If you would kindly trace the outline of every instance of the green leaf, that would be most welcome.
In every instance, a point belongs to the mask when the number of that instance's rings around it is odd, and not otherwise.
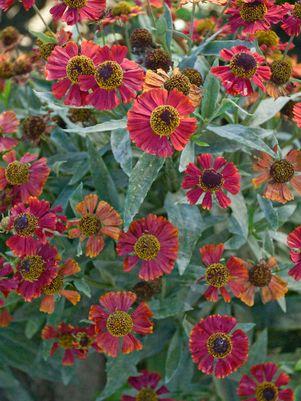
[[[164,163],[165,159],[161,158],[145,153],[143,153],[133,169],[130,176],[129,181],[128,188],[125,200],[124,215],[124,225],[126,229],[138,212],[152,184],[156,178],[158,174]]]
[[[88,148],[90,168],[91,173],[95,188],[100,199],[104,200],[111,204],[116,209],[120,210],[120,205],[119,196],[114,182],[107,167],[99,153],[96,150],[94,146],[90,140],[88,140]]]
[[[220,87],[220,83],[219,79],[209,72],[206,77],[204,84],[203,91],[203,96],[201,106],[201,114],[204,119],[210,119],[210,117],[215,114],[219,93]],[[213,64],[216,65],[216,63]]]
[[[116,161],[119,163],[123,171],[129,176],[132,170],[132,155],[131,142],[129,136],[128,131],[123,129],[118,129],[111,132],[111,144],[112,152]]]
[[[225,379],[219,380],[215,378],[213,378],[214,385],[216,389],[217,393],[222,401],[239,401],[239,399],[237,393],[237,383],[227,378]]]
[[[167,383],[171,380],[176,373],[179,366],[181,360],[182,350],[182,338],[178,329],[174,334],[169,344],[166,360],[165,367],[165,378]]]
[[[168,48],[169,49],[170,49],[173,33],[173,19],[172,17],[170,8],[164,2],[164,18],[166,22],[167,26],[166,37],[166,44]]]
[[[251,43],[246,41],[236,40],[219,40],[215,41],[210,41],[209,43],[205,43],[203,47],[200,52],[202,55],[211,56],[217,56],[219,55],[221,50],[226,49],[228,49],[234,46],[245,46],[250,48],[255,45]]]
[[[277,210],[276,211],[273,207],[272,202],[262,197],[258,194],[257,197],[258,202],[260,207],[263,212],[265,217],[271,228],[276,230],[279,226],[279,222]]]
[[[187,144],[181,153],[180,159],[179,170],[181,172],[183,172],[186,168],[189,163],[193,163],[195,158],[195,143],[191,141],[187,143]]]
[[[33,399],[29,393],[23,386],[14,376],[11,370],[7,367],[5,367],[5,370],[0,370],[0,388],[4,389],[5,396],[7,397],[7,400],[12,401],[20,400],[25,401],[33,401]],[[1,390],[0,393],[1,395]]]
[[[26,338],[31,339],[39,330],[43,324],[45,320],[45,317],[42,315],[36,315],[38,316],[31,317],[27,322],[25,328],[25,334]]]
[[[42,41],[42,42],[47,43],[52,43],[56,44],[57,42],[56,38],[53,36],[49,36],[41,32],[30,31],[31,34]]]
[[[275,154],[273,151],[260,137],[267,132],[265,130],[258,128],[253,128],[247,127],[240,125],[229,124],[221,127],[211,125],[208,126],[208,130],[215,133],[215,134],[224,138],[238,142],[242,145],[250,149],[254,149],[265,152],[275,158]]]
[[[70,205],[75,215],[77,215],[76,206],[77,204],[83,200],[83,183],[81,182],[78,186],[72,193],[69,199]]]
[[[261,332],[258,335],[256,340],[250,348],[248,363],[248,366],[253,366],[253,365],[265,362],[267,357],[267,353],[268,339],[267,331],[266,329]]]
[[[164,206],[168,214],[169,220],[179,229],[179,251],[177,261],[177,265],[181,276],[184,273],[188,265],[197,242],[204,228],[203,225],[203,220],[199,212],[198,207],[179,203],[179,194],[174,194],[168,193],[165,200]]]
[[[94,125],[89,127],[83,128],[82,127],[65,129],[64,131],[67,132],[72,133],[76,133],[84,137],[88,134],[95,133],[105,132],[109,131],[113,131],[119,129],[125,129],[127,126],[127,120],[125,117],[124,119],[107,121],[103,123]]]
[[[77,280],[73,280],[73,282],[75,286],[77,289],[78,290],[84,294],[89,298],[91,297],[91,290],[88,284],[85,279],[86,278],[84,278]]]

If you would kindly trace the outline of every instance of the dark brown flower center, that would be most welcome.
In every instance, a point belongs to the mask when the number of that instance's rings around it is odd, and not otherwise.
[[[145,60],[145,67],[148,69],[154,70],[155,71],[160,68],[167,72],[168,72],[172,64],[171,58],[167,52],[161,49],[154,49],[154,50],[147,53]]]
[[[134,246],[134,251],[135,253],[140,259],[145,260],[152,260],[156,258],[160,250],[161,246],[159,241],[156,236],[155,236],[151,234],[142,234],[137,240]]]
[[[43,293],[46,295],[51,295],[58,294],[59,292],[63,287],[63,277],[60,275],[58,275],[49,285],[43,288]]]
[[[270,382],[264,382],[257,385],[255,392],[257,401],[274,401],[278,400],[278,389],[276,385],[274,383]]]
[[[267,264],[263,261],[261,261],[256,265],[252,267],[249,271],[249,280],[254,286],[259,287],[263,287],[267,286],[270,282],[272,278],[272,275],[271,270]]]
[[[255,58],[251,54],[242,52],[233,56],[233,57],[230,63],[230,67],[233,74],[241,78],[252,78],[256,72],[257,68],[257,63]]]
[[[66,5],[71,8],[78,9],[82,8],[86,5],[87,1],[88,0],[63,0]]]
[[[33,282],[39,279],[41,275],[44,271],[45,269],[45,265],[44,261],[42,257],[38,255],[33,255],[35,256],[28,256],[23,259],[20,264],[20,271],[22,275],[23,278],[27,281]]]
[[[19,37],[19,33],[17,29],[12,26],[8,26],[0,32],[0,38],[4,46],[7,47],[12,45],[17,42]]]
[[[136,400],[134,401],[157,401],[158,399],[156,392],[151,388],[142,388],[138,393],[136,396]]]
[[[167,80],[164,84],[164,88],[169,91],[176,89],[183,93],[183,94],[188,95],[188,94],[190,90],[190,83],[189,78],[182,74],[175,74]]]
[[[92,121],[94,117],[93,113],[91,109],[79,108],[73,108],[69,110],[68,115],[68,116],[72,122],[89,122],[90,120]]]
[[[5,176],[9,184],[14,185],[21,185],[27,183],[29,179],[29,165],[21,162],[19,161],[14,161],[10,163],[9,163],[6,169],[5,170]]]
[[[274,181],[278,183],[284,183],[288,182],[293,178],[294,174],[294,168],[292,164],[286,160],[285,159],[281,159],[274,162],[272,166],[271,165],[270,173]]]
[[[224,358],[231,353],[232,349],[232,343],[231,338],[228,334],[218,332],[213,334],[208,338],[207,343],[207,349],[209,354],[215,358],[220,358],[220,359]]]
[[[77,344],[77,348],[81,349],[85,349],[84,350],[89,348],[93,341],[92,340],[88,335],[88,334],[84,332],[80,332],[75,335],[75,340]]]
[[[23,122],[23,127],[24,135],[28,138],[32,140],[36,140],[40,138],[42,136],[46,129],[46,124],[43,118],[39,116],[28,116]]]
[[[132,331],[133,325],[133,321],[130,315],[127,313],[123,311],[117,311],[111,314],[110,314],[108,318],[106,323],[106,327],[110,334],[115,337],[120,337],[124,336],[128,334]]]
[[[279,85],[283,85],[287,83],[290,80],[292,72],[292,67],[291,63],[285,60],[275,60],[271,65],[271,70],[272,74],[270,79],[274,84]]]
[[[102,63],[97,67],[95,74],[95,78],[99,87],[106,90],[112,90],[117,88],[122,85],[123,79],[123,71],[121,67],[117,62],[108,60]]]
[[[142,28],[136,28],[132,33],[130,39],[132,48],[140,49],[144,49],[148,47],[152,47],[153,45],[153,41],[151,33],[146,29]]]
[[[213,169],[205,169],[203,172],[202,176],[200,178],[200,185],[203,190],[213,192],[217,190],[221,187],[223,182],[223,178],[221,174],[217,172]]]
[[[131,8],[130,4],[125,1],[122,1],[117,4],[117,5],[113,7],[112,11],[112,15],[115,16],[127,15],[130,14],[132,8]]]
[[[35,231],[38,226],[38,220],[35,216],[28,213],[23,213],[25,214],[18,215],[15,219],[13,225],[14,223],[14,228],[17,234],[23,237],[25,237],[33,235]]]
[[[180,124],[180,116],[176,108],[172,106],[166,105],[162,105],[164,106],[159,106],[154,109],[151,114],[150,121],[150,125],[153,131],[156,135],[163,136],[170,136]]]
[[[87,236],[91,236],[97,234],[101,227],[101,223],[98,217],[94,215],[88,215],[82,217],[79,223],[79,228],[81,233]]]
[[[267,7],[262,2],[256,1],[255,2],[249,3],[243,3],[243,4],[240,9],[240,15],[243,20],[247,22],[253,22],[261,20],[263,20],[267,11]]]
[[[301,2],[296,2],[294,6],[293,13],[294,16],[300,19],[301,19]]]
[[[203,81],[202,76],[199,71],[198,71],[193,68],[187,68],[182,71],[183,76],[184,75],[187,76],[191,84],[193,84],[199,87],[202,85]]]
[[[1,60],[0,63],[0,79],[7,79],[11,78],[14,74],[14,72],[13,63],[8,60]]]
[[[73,84],[77,84],[79,76],[84,75],[93,75],[95,71],[95,68],[92,59],[86,56],[82,55],[78,55],[73,57],[69,60],[66,68],[66,72],[67,76],[69,79]]]
[[[206,281],[208,284],[217,288],[220,288],[226,285],[230,277],[230,274],[228,269],[226,265],[219,263],[215,263],[210,265],[206,268],[205,278],[206,276]]]

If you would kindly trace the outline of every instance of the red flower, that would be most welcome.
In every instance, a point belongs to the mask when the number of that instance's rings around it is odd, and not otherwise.
[[[288,236],[287,241],[288,246],[290,249],[290,257],[293,263],[294,263],[294,267],[293,268],[289,270],[288,274],[298,281],[301,280],[301,226],[299,226],[293,230]]]
[[[193,163],[189,163],[184,173],[184,179],[182,185],[183,189],[189,189],[186,196],[191,204],[196,204],[201,196],[204,195],[202,199],[202,208],[210,210],[212,207],[212,198],[215,195],[219,204],[222,208],[227,208],[231,203],[231,201],[222,190],[228,191],[232,194],[237,194],[240,190],[240,177],[239,172],[234,163],[228,162],[222,157],[218,157],[213,160],[212,154],[202,154],[197,157],[197,162],[198,166]]]
[[[23,297],[25,301],[30,302],[35,298],[38,298],[42,293],[43,288],[51,283],[53,279],[57,274],[57,268],[58,254],[57,249],[47,244],[42,244],[35,241],[34,245],[26,255],[20,258],[17,264],[17,271],[15,276],[18,282],[18,287],[17,292]]]
[[[220,78],[227,92],[232,95],[237,95],[248,96],[253,93],[252,82],[265,92],[265,88],[262,82],[269,80],[271,74],[270,67],[261,65],[265,60],[265,58],[243,46],[237,46],[230,49],[223,49],[220,53],[220,57],[224,60],[229,62],[229,64],[224,66],[211,67],[211,73]],[[247,5],[251,3],[243,3]]]
[[[217,302],[219,293],[220,293],[225,301],[226,302],[231,302],[231,296],[228,290],[229,290],[238,298],[244,290],[244,281],[249,276],[244,261],[236,257],[232,256],[229,258],[225,264],[220,262],[224,251],[224,244],[213,245],[215,244],[210,244],[202,247],[200,250],[201,257],[203,262],[206,267],[206,271],[205,276],[201,278],[206,280],[208,287],[204,294],[204,297],[211,302]]]
[[[88,92],[81,89],[79,85],[79,79],[81,75],[93,75],[95,71],[95,65],[98,59],[99,46],[90,41],[83,41],[80,47],[74,42],[69,42],[64,46],[56,46],[47,60],[46,69],[46,80],[58,80],[52,87],[52,91],[54,96],[59,99],[64,98],[64,103],[67,105],[80,106],[86,105]]]
[[[12,111],[6,111],[0,114],[0,152],[6,151],[11,149],[17,145],[18,144],[18,140],[9,136],[6,135],[15,133],[19,125],[19,121],[16,116],[16,114]]]
[[[300,34],[301,30],[301,2],[296,0],[295,4],[289,4],[287,1],[286,3],[282,5],[283,15],[284,13],[283,22],[281,26],[284,31],[290,36],[297,36]]]
[[[283,14],[282,7],[275,5],[275,0],[257,0],[242,2],[238,0],[232,2],[232,6],[225,13],[230,15],[228,23],[232,30],[232,33],[236,32],[242,27],[244,34],[248,33],[253,34],[260,30],[267,30],[271,28],[271,25],[276,24],[281,21]]]
[[[9,263],[5,262],[3,258],[0,258],[0,292],[6,297],[9,293],[17,288],[18,284],[17,280],[12,276],[14,272],[12,267]]]
[[[14,0],[0,0],[0,9],[4,10],[2,11],[6,11],[14,4]],[[35,0],[23,0],[21,1],[25,10],[27,11],[35,4]]]
[[[278,266],[275,257],[271,257],[266,260],[261,260],[255,264],[248,264],[248,274],[244,284],[245,288],[240,297],[241,301],[250,306],[254,306],[254,299],[257,288],[261,293],[262,302],[265,303],[282,298],[288,290],[287,283],[279,276],[273,273],[273,269]]]
[[[301,128],[301,103],[296,103],[293,108],[293,113],[294,117],[293,119],[295,123],[296,123],[299,128]]]
[[[243,375],[239,383],[237,394],[245,401],[294,401],[294,395],[292,389],[283,389],[282,387],[287,385],[290,380],[289,376],[285,373],[281,372],[278,373],[278,369],[277,365],[271,362],[264,363],[252,366],[250,371],[251,375]]]
[[[211,315],[199,321],[192,330],[189,341],[189,345],[193,360],[197,365],[199,370],[208,375],[214,374],[218,378],[223,378],[234,372],[244,364],[248,357],[248,338],[244,331],[238,329],[233,331],[237,323],[236,318],[225,315]]]
[[[83,242],[87,237],[88,239],[86,246],[86,256],[95,257],[103,250],[105,244],[104,239],[105,236],[111,237],[115,240],[118,240],[121,231],[120,226],[122,223],[119,213],[106,202],[104,201],[99,201],[97,194],[90,194],[85,196],[84,200],[76,205],[76,210],[82,217],[68,222],[67,226],[69,230],[69,238],[78,238]]]
[[[133,334],[147,335],[153,333],[153,324],[150,319],[153,315],[147,304],[142,303],[131,313],[128,311],[136,300],[136,295],[131,292],[121,291],[123,292],[109,292],[99,298],[100,305],[92,305],[90,308],[89,319],[95,323],[98,334],[96,341],[99,347],[109,356],[116,357],[120,351],[125,354],[142,349],[142,343]]]
[[[293,149],[289,151],[285,158],[281,159],[275,159],[267,153],[261,152],[259,156],[253,165],[253,170],[259,173],[258,176],[252,179],[252,183],[255,189],[267,181],[267,184],[263,194],[263,197],[283,204],[295,198],[288,186],[289,183],[301,195],[301,151]],[[277,151],[276,147],[273,151]]]
[[[50,356],[53,356],[60,346],[64,351],[62,362],[63,366],[69,366],[74,364],[75,358],[81,359],[85,359],[87,356],[87,347],[84,347],[79,344],[78,330],[74,326],[65,323],[61,323],[57,328],[48,325],[43,328],[41,336],[45,340],[52,339],[56,339],[50,351]]]
[[[117,1],[115,6],[114,6],[109,10],[109,14],[104,18],[103,18],[101,22],[103,26],[111,25],[115,25],[114,24],[118,26],[118,22],[123,24],[127,22],[131,19],[138,15],[143,13],[143,11],[141,7],[131,5],[129,2],[125,1]]]
[[[85,91],[92,90],[92,93],[88,95],[87,102],[100,110],[110,110],[115,108],[120,104],[120,100],[124,103],[130,102],[136,95],[137,91],[141,90],[144,77],[144,71],[138,64],[125,58],[128,51],[126,46],[113,45],[110,49],[107,45],[99,49],[95,66],[95,75],[83,74],[79,79],[81,89]]]
[[[151,90],[142,94],[136,99],[132,108],[128,113],[128,128],[131,140],[140,148],[145,152],[162,157],[167,157],[172,155],[175,150],[181,151],[188,142],[191,136],[197,128],[196,119],[187,116],[195,110],[188,98],[182,93],[175,89],[170,91],[161,88]]]
[[[12,208],[10,212],[10,217],[8,226],[8,230],[13,230],[14,234],[6,241],[6,245],[18,256],[29,255],[35,247],[37,240],[38,240],[44,243],[47,241],[47,237],[52,237],[55,231],[61,231],[63,227],[61,221],[62,217],[57,215],[59,209],[57,208],[51,210],[49,202],[32,197],[29,197],[27,204],[19,203]]]
[[[80,300],[80,295],[78,291],[73,290],[65,289],[65,277],[73,275],[79,272],[80,268],[78,264],[75,260],[71,259],[67,259],[57,270],[57,274],[49,284],[42,289],[42,292],[44,295],[40,305],[40,311],[50,314],[54,313],[55,307],[55,301],[57,295],[62,296],[69,300],[73,304],[71,305],[76,305]]]
[[[150,372],[146,370],[142,370],[140,376],[131,376],[128,380],[128,384],[136,390],[133,396],[126,395],[122,395],[121,401],[130,401],[145,400],[168,401],[175,401],[170,398],[166,398],[166,394],[170,393],[165,385],[159,385],[161,377],[158,373],[154,372]]]
[[[50,11],[55,21],[60,20],[60,19],[65,22],[69,25],[73,25],[83,20],[95,21],[100,19],[104,12],[106,5],[106,0],[63,0],[62,2],[58,1],[56,5],[51,8]]]
[[[170,274],[174,267],[178,252],[178,230],[166,218],[150,214],[146,218],[142,218],[131,223],[128,231],[121,233],[117,246],[117,251],[120,256],[126,256],[124,260],[124,271],[129,272],[140,262],[141,268],[139,272],[139,278],[148,281],[153,280],[165,274]]]
[[[13,318],[10,314],[7,308],[5,308],[5,306],[4,301],[0,299],[0,328],[7,327],[13,319]]]
[[[38,156],[39,155],[27,153],[18,160],[16,158],[16,152],[13,150],[3,155],[3,159],[7,164],[7,168],[0,167],[0,190],[4,190],[8,186],[12,186],[15,197],[20,197],[21,202],[26,202],[30,196],[40,196],[42,192],[50,172],[49,168],[47,165],[47,161],[44,157],[37,160]]]

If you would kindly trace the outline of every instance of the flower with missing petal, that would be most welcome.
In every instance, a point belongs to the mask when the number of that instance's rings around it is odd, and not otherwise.
[[[60,1],[55,1],[58,3],[50,9],[50,13],[55,21],[60,20],[65,22],[69,25],[73,25],[83,20],[96,21],[100,19],[104,12],[106,5],[106,0],[64,0]]]
[[[57,270],[57,274],[50,283],[43,287],[42,291],[43,297],[40,306],[40,311],[45,313],[52,314],[55,309],[55,301],[58,296],[62,296],[69,300],[73,304],[71,305],[76,305],[80,300],[80,295],[78,291],[67,289],[65,289],[65,278],[73,275],[79,272],[80,268],[77,262],[73,259],[67,259],[63,264],[59,266]]]
[[[245,332],[239,329],[234,330],[237,323],[236,318],[225,315],[211,315],[199,321],[193,328],[190,334],[189,343],[189,348],[194,362],[196,363],[199,370],[208,375],[214,375],[218,378],[223,378],[234,372],[239,368],[247,361],[249,348],[248,337]]]
[[[89,75],[93,76],[95,72],[95,65],[98,59],[99,46],[92,42],[84,40],[79,47],[75,42],[69,42],[64,46],[56,46],[47,60],[46,69],[46,80],[56,80],[52,87],[52,92],[55,97],[59,99],[64,98],[64,102],[66,105],[79,106],[87,105],[87,100],[88,90],[82,90],[79,85],[79,79],[81,75]]]
[[[103,249],[105,244],[104,239],[106,235],[114,240],[118,240],[121,231],[120,227],[122,223],[119,213],[105,201],[99,201],[97,194],[90,194],[85,196],[84,200],[76,205],[76,211],[82,217],[68,221],[67,225],[69,237],[72,238],[79,238],[81,242],[88,238],[86,245],[86,255],[92,258],[97,256]]]
[[[258,175],[252,179],[252,184],[256,189],[264,183],[267,183],[263,195],[267,199],[281,203],[285,203],[294,199],[294,196],[289,188],[288,183],[296,190],[298,194],[301,194],[301,151],[292,149],[287,154],[285,158],[277,159],[264,152],[260,152],[260,155],[256,159],[253,165],[253,169]],[[273,150],[277,151],[276,146]]]
[[[208,300],[212,302],[218,301],[219,293],[221,294],[225,302],[231,302],[231,297],[230,292],[234,293],[234,296],[239,297],[244,290],[244,283],[248,276],[248,272],[246,268],[245,263],[242,259],[232,256],[224,263],[221,259],[224,251],[224,244],[209,244],[200,248],[200,252],[202,260],[206,268],[205,275],[199,280],[205,280],[206,284],[208,287],[203,296]]]
[[[188,189],[187,196],[190,204],[196,204],[201,197],[201,204],[202,208],[210,210],[212,207],[212,198],[215,197],[222,208],[226,208],[231,204],[231,200],[223,191],[228,191],[235,196],[240,190],[240,177],[238,169],[232,162],[228,162],[222,157],[213,158],[211,154],[202,154],[197,157],[197,164],[189,163],[184,173],[184,177],[182,185],[183,189]]]
[[[298,226],[288,235],[287,240],[287,244],[290,249],[290,257],[293,263],[294,263],[294,267],[289,270],[288,274],[294,278],[295,280],[300,281],[301,279],[301,226]]]
[[[170,398],[166,398],[169,392],[168,388],[164,385],[160,385],[161,376],[155,372],[150,372],[146,370],[142,370],[138,376],[132,376],[128,378],[128,383],[134,390],[133,396],[127,395],[122,395],[121,401],[175,401]]]
[[[12,291],[16,290],[17,286],[18,286],[18,282],[14,276],[14,271],[11,265],[8,263],[2,258],[0,258],[0,291],[5,297]]]
[[[51,283],[53,279],[57,274],[58,253],[56,248],[51,246],[48,244],[42,244],[35,241],[34,245],[27,254],[20,258],[17,262],[17,271],[15,277],[18,282],[17,292],[23,297],[26,302],[31,302],[34,298],[38,298],[42,293],[43,288]]]
[[[292,390],[288,388],[282,388],[287,386],[291,378],[286,373],[278,371],[277,365],[271,362],[267,362],[265,363],[252,366],[250,370],[250,375],[243,375],[238,386],[237,393],[243,401],[294,401],[294,394]]]
[[[284,297],[288,290],[287,283],[279,276],[273,273],[273,269],[277,268],[277,260],[273,257],[268,258],[270,259],[265,260],[261,260],[255,264],[247,264],[248,272],[247,278],[245,279],[244,286],[245,288],[239,298],[248,306],[254,306],[254,299],[257,288],[261,293],[262,302],[265,303]]]
[[[153,324],[150,319],[153,315],[147,304],[142,303],[133,311],[129,311],[136,300],[136,296],[133,292],[122,291],[120,292],[109,292],[99,298],[100,305],[93,305],[90,307],[89,318],[96,326],[97,336],[96,341],[99,347],[108,355],[116,358],[119,352],[126,354],[130,353],[136,350],[141,350],[143,347],[141,341],[136,338],[134,334],[145,335],[153,333]]]
[[[125,256],[124,263],[124,271],[129,272],[138,264],[140,265],[139,278],[146,281],[151,281],[165,274],[170,274],[173,270],[178,253],[178,230],[168,220],[163,217],[150,214],[148,216],[132,222],[127,232],[121,233],[117,246],[117,251],[120,256]]]
[[[28,200],[30,196],[40,196],[50,173],[50,169],[47,165],[47,160],[43,157],[39,159],[37,154],[26,153],[18,161],[15,150],[12,150],[2,156],[7,165],[6,167],[0,167],[0,190],[3,190],[7,187],[12,187],[13,189],[14,196],[24,202]]]
[[[268,80],[271,75],[270,67],[262,65],[265,61],[264,57],[243,46],[236,46],[229,49],[224,49],[220,52],[220,56],[224,61],[229,62],[229,64],[222,66],[211,67],[211,73],[218,77],[229,94],[234,95],[248,96],[253,93],[252,82],[263,91],[266,91],[263,82]]]
[[[87,98],[87,102],[99,110],[111,110],[117,107],[121,103],[127,103],[134,99],[137,93],[142,87],[144,72],[142,68],[136,63],[126,58],[128,51],[126,46],[115,45],[111,47],[106,46],[99,48],[95,62],[95,70],[94,74],[84,74],[79,78],[80,86],[83,91],[92,90]]]
[[[17,139],[12,137],[13,136],[10,135],[15,133],[19,125],[19,121],[16,116],[15,112],[11,111],[4,111],[4,112],[0,114],[0,152],[6,151],[10,150],[18,144],[18,140]]]
[[[190,138],[197,128],[196,119],[188,116],[195,110],[187,96],[175,89],[169,92],[165,89],[152,89],[139,96],[135,101],[133,106],[128,113],[128,122],[127,126],[129,131],[131,140],[140,148],[147,153],[162,157],[166,157],[170,156],[174,153],[174,149],[179,151],[183,150]]]
[[[282,8],[284,16],[283,16],[281,28],[290,36],[299,36],[301,31],[301,1],[297,1],[293,3],[295,4],[291,4],[288,2],[282,5]]]

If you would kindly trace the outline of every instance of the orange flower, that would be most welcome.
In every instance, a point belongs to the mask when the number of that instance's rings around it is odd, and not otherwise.
[[[253,165],[253,168],[255,172],[259,173],[258,176],[252,179],[252,184],[256,188],[266,182],[268,182],[263,194],[263,197],[272,201],[276,201],[284,204],[289,201],[294,199],[294,196],[288,186],[288,182],[301,195],[301,175],[297,174],[301,171],[301,151],[297,150],[291,150],[283,159],[275,159],[266,153],[262,152]],[[277,146],[273,149],[277,152]]]
[[[249,272],[247,280],[245,282],[245,291],[243,291],[240,297],[241,301],[250,306],[254,306],[254,300],[255,294],[257,287],[261,292],[262,303],[266,303],[273,300],[277,300],[281,298],[285,295],[288,290],[287,284],[282,278],[277,275],[273,274],[272,271],[277,265],[277,260],[273,257],[271,257],[267,260],[262,260],[254,265],[248,264],[248,270]]]
[[[91,257],[95,257],[104,249],[104,235],[113,238],[114,240],[118,240],[121,231],[120,227],[122,223],[119,213],[105,201],[99,201],[97,194],[90,194],[85,196],[84,200],[76,205],[76,211],[83,217],[72,220],[67,223],[67,227],[69,230],[69,238],[79,238],[81,242],[88,238],[86,246],[86,256]]]
[[[63,265],[59,267],[57,276],[54,278],[50,284],[43,288],[43,294],[45,295],[41,302],[40,307],[40,311],[50,314],[54,313],[55,305],[55,296],[60,295],[64,297],[70,301],[75,306],[80,300],[80,295],[77,291],[64,289],[64,278],[75,274],[79,272],[80,268],[77,262],[73,259],[67,259]]]
[[[184,74],[177,68],[175,68],[170,75],[163,70],[159,69],[155,72],[151,70],[147,70],[143,87],[144,92],[157,88],[163,88],[169,91],[173,89],[177,89],[189,98],[191,102],[194,107],[198,107],[200,103],[202,95],[201,88],[190,82],[189,78]]]

